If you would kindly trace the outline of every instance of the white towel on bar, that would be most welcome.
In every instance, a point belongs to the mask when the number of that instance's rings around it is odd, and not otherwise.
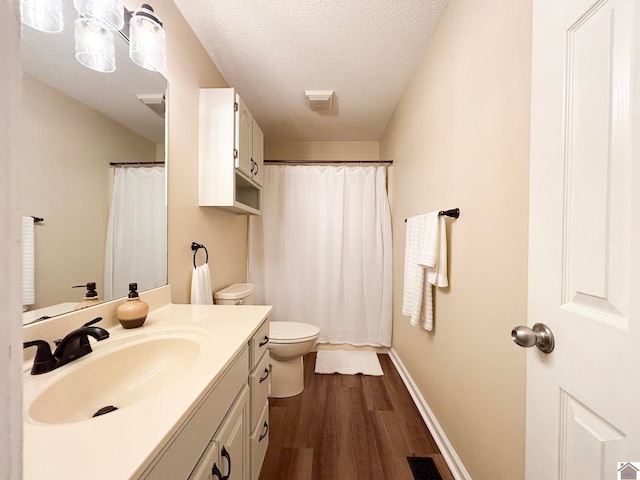
[[[35,244],[34,221],[33,217],[22,217],[22,302],[23,306],[32,305],[35,303]]]
[[[213,303],[213,297],[211,283],[210,270],[208,264],[205,263],[194,268],[192,273],[191,296],[191,304],[212,305]]]
[[[418,215],[407,219],[405,254],[404,286],[403,293],[402,314],[409,316],[411,325],[420,325],[427,330],[431,330],[433,325],[433,310],[432,287],[425,285],[426,269],[419,265],[418,261],[424,241],[426,215]]]
[[[440,212],[431,212],[425,216],[425,223],[423,241],[417,264],[427,269],[427,275],[426,280],[428,284],[439,287],[448,287],[447,268],[446,225],[444,216],[438,214]]]

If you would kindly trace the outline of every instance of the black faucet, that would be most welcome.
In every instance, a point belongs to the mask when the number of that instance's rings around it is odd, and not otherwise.
[[[46,373],[56,369],[74,360],[92,352],[92,349],[88,337],[90,336],[99,341],[103,340],[109,337],[109,333],[105,329],[92,325],[102,320],[102,317],[98,317],[71,332],[62,339],[54,342],[57,346],[54,353],[52,353],[49,343],[43,340],[36,340],[23,343],[24,348],[36,346],[37,350],[31,372],[32,375]]]

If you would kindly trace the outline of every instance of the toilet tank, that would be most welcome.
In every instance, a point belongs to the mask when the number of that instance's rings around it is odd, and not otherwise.
[[[215,303],[221,305],[253,305],[253,297],[254,285],[250,283],[245,283],[241,284],[234,284],[214,293],[214,299]]]

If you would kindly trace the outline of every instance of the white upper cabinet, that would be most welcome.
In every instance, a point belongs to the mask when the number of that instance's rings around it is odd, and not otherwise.
[[[252,165],[253,169],[252,178],[254,182],[260,186],[263,186],[263,173],[264,151],[264,136],[262,131],[256,121],[253,118],[252,127]]]
[[[263,159],[263,137],[262,132],[242,100],[233,88],[200,89],[199,160],[199,205],[217,207],[237,214],[260,214],[261,186],[261,179]]]

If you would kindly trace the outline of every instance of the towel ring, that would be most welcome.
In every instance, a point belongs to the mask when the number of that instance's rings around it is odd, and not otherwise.
[[[208,263],[208,253],[207,249],[204,245],[196,243],[197,242],[192,242],[191,247],[191,248],[194,252],[193,257],[193,262],[194,268],[197,268],[196,262],[196,258],[197,252],[200,248],[204,249],[206,256],[205,263]]]

